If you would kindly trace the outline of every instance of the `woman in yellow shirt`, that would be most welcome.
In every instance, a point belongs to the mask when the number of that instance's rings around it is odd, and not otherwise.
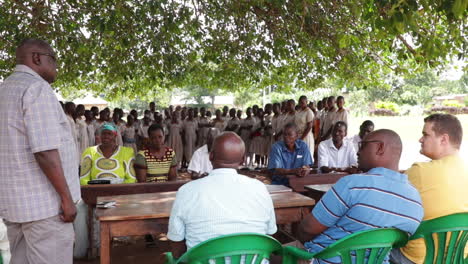
[[[138,152],[135,161],[135,168],[138,182],[158,182],[175,181],[177,177],[177,160],[175,151],[169,147],[165,146],[164,141],[165,137],[163,127],[154,123],[148,129],[149,143],[148,147]]]
[[[106,123],[101,126],[100,131],[101,145],[90,147],[83,151],[80,168],[80,185],[87,185],[88,181],[97,179],[102,180],[110,180],[112,184],[119,183],[132,183],[136,182],[135,172],[133,167],[134,159],[134,152],[132,148],[116,145],[117,129],[112,123]]]

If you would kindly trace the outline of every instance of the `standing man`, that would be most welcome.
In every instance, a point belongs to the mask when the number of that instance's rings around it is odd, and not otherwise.
[[[226,132],[227,131],[232,131],[236,133],[238,133],[241,124],[241,120],[236,116],[236,110],[235,108],[231,108],[229,112],[229,116],[230,118],[227,122]]]
[[[74,235],[72,223],[76,215],[75,203],[80,197],[76,146],[72,136],[72,129],[50,85],[55,81],[57,74],[56,54],[46,41],[34,39],[25,39],[16,50],[16,59],[17,65],[14,71],[0,86],[0,215],[6,222],[12,255],[11,263],[52,263],[57,264],[72,263]]]
[[[424,119],[424,125],[420,141],[421,145],[420,153],[433,160],[432,161],[415,163],[411,168],[406,171],[410,181],[420,193],[424,210],[424,216],[423,220],[429,220],[446,215],[463,212],[468,212],[468,202],[466,191],[468,184],[468,168],[467,164],[460,155],[459,151],[462,140],[463,133],[461,123],[455,116],[447,114],[433,114]],[[426,251],[423,239],[409,241],[407,245],[400,249],[391,250],[391,259],[396,263],[423,263]]]
[[[336,121],[337,109],[335,106],[335,98],[334,96],[330,96],[329,98],[328,96],[327,102],[328,108],[326,113],[324,116],[323,125],[321,133],[321,140],[319,141],[324,141],[330,138],[331,136],[332,130],[334,125]]]
[[[150,112],[150,118],[153,122],[155,120],[154,117],[154,116],[156,112],[156,107],[155,102],[150,102],[149,106],[150,110],[149,108]]]
[[[348,116],[348,110],[344,108],[345,101],[343,96],[338,96],[337,99],[336,104],[338,108],[336,112],[336,114],[334,122],[341,121],[345,122],[349,127]]]

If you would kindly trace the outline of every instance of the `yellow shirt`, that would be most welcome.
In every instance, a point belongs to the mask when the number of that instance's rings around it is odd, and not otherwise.
[[[134,153],[133,149],[128,147],[118,146],[116,150],[111,157],[107,158],[104,156],[98,146],[94,146],[86,149],[82,155],[80,175],[80,185],[87,185],[89,180],[102,179],[106,179],[111,180],[112,183],[136,183],[136,178],[134,168]]]
[[[451,155],[440,159],[429,162],[415,163],[411,168],[406,171],[410,181],[418,190],[421,196],[424,210],[424,216],[423,220],[428,220],[443,216],[461,212],[468,212],[468,197],[467,193],[468,185],[468,168],[464,160],[458,155]],[[409,241],[401,251],[407,258],[416,263],[423,263],[426,251],[423,239]]]

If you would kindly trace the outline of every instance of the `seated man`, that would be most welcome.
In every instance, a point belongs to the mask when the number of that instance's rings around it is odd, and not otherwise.
[[[462,212],[468,212],[468,202],[466,191],[468,184],[468,165],[460,155],[459,151],[462,140],[463,133],[461,123],[455,116],[447,114],[433,114],[424,119],[425,124],[422,133],[423,134],[420,140],[421,146],[420,153],[432,159],[432,161],[416,163],[406,171],[410,181],[417,189],[420,193],[424,207],[424,216],[423,220],[428,220],[447,215]],[[404,248],[392,250],[391,255],[391,259],[396,263],[423,263],[426,251],[423,239],[409,241]]]
[[[181,241],[185,239],[188,250],[189,249],[206,240],[224,235],[241,232],[251,232],[263,234],[274,234],[277,230],[273,202],[264,184],[257,180],[238,174],[236,170],[244,161],[245,146],[241,138],[233,132],[225,132],[214,139],[213,146],[209,156],[214,169],[208,176],[188,183],[182,186],[178,191],[170,216],[167,238],[173,241]]]
[[[333,171],[354,173],[357,172],[356,167],[357,163],[357,159],[356,152],[351,142],[344,140],[347,134],[347,124],[342,121],[337,121],[333,127],[332,134],[332,138],[321,142],[318,149],[318,167],[322,173],[327,173]]]
[[[206,144],[201,147],[195,151],[190,162],[188,166],[188,170],[191,174],[191,179],[196,179],[204,177],[208,175],[213,169],[211,162],[209,159],[209,154],[211,151],[214,138],[219,134],[219,130],[212,128],[210,128],[207,135]]]
[[[423,216],[423,210],[419,193],[409,182],[407,176],[398,172],[398,166],[402,148],[402,144],[399,136],[391,130],[383,129],[368,134],[360,144],[359,157],[359,166],[365,173],[346,176],[340,179],[322,198],[313,209],[311,214],[307,215],[300,225],[300,238],[308,252],[319,252],[338,240],[352,233],[377,228],[384,228],[388,227],[397,228],[410,234],[414,233],[419,225]],[[327,259],[327,263],[340,263],[340,257]]]
[[[286,175],[294,174],[301,177],[305,176],[308,172],[313,163],[313,158],[311,157],[308,145],[303,141],[298,138],[296,126],[292,122],[283,128],[283,141],[279,141],[273,144],[269,155],[268,168],[270,175],[272,175],[272,184],[284,185],[288,186],[289,182]]]
[[[374,131],[374,123],[370,120],[366,120],[360,125],[360,129],[359,134],[356,135],[349,139],[353,144],[355,151],[357,152],[359,149],[358,145],[366,135],[373,131]]]

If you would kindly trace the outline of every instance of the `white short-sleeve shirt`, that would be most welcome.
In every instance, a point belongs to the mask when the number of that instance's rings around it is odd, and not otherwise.
[[[188,170],[193,172],[202,173],[200,174],[206,173],[210,173],[213,169],[211,162],[209,159],[209,153],[207,145],[206,144],[196,150],[193,155],[188,167]]]
[[[319,144],[318,153],[318,167],[320,168],[323,166],[339,168],[346,168],[352,166],[357,166],[357,157],[356,152],[353,145],[351,141],[347,140],[343,140],[343,145],[338,150],[333,143],[332,138],[324,141]]]
[[[200,243],[209,239],[233,233],[248,232],[263,234],[273,234],[277,231],[275,214],[272,200],[264,184],[259,181],[237,173],[235,169],[214,169],[207,177],[190,182],[182,186],[178,192],[170,215],[168,237],[171,241],[181,241],[185,239],[188,250]]]
[[[359,142],[363,141],[362,140],[358,133],[357,135],[353,136],[354,137],[347,139],[352,143],[354,148],[356,152],[356,154],[359,150]]]

